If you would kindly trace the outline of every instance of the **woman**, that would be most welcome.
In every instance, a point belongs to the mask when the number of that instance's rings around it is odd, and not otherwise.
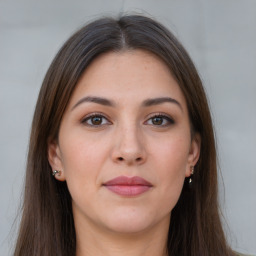
[[[78,256],[103,255],[192,255],[196,256],[215,255],[235,255],[227,245],[221,224],[217,199],[216,151],[211,118],[207,101],[200,79],[192,62],[185,50],[173,35],[165,28],[154,20],[140,16],[124,16],[117,20],[109,18],[100,19],[82,28],[65,43],[53,61],[46,75],[39,95],[32,126],[28,158],[24,204],[19,236],[14,255],[74,255]]]

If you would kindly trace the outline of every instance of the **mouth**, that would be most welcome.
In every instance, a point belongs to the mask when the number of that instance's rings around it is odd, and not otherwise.
[[[120,176],[110,180],[103,184],[104,188],[105,187],[112,192],[122,196],[133,197],[133,196],[137,196],[146,192],[152,188],[153,186],[151,183],[144,179],[138,176],[130,177],[124,176]]]

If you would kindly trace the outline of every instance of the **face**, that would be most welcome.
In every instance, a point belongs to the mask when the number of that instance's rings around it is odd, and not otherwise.
[[[189,118],[185,99],[177,83],[164,63],[157,57],[147,52],[140,50],[134,50],[115,53],[111,52],[100,56],[88,67],[79,81],[65,112],[60,126],[58,143],[53,141],[49,146],[49,161],[53,169],[61,170],[61,174],[55,177],[61,181],[66,180],[72,199],[73,210],[75,225],[80,225],[124,233],[137,232],[154,228],[162,224],[168,226],[172,210],[179,198],[183,185],[185,177],[190,176],[191,166],[195,165],[199,156],[199,136],[191,137]]]

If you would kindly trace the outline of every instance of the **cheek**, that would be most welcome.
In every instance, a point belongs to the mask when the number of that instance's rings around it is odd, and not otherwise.
[[[87,172],[87,170],[90,170],[100,164],[106,156],[106,150],[107,152],[106,143],[104,146],[104,141],[99,138],[92,137],[90,134],[87,135],[81,132],[70,134],[66,136],[61,145],[61,157],[64,168],[66,172],[72,171],[73,172]]]
[[[79,191],[86,189],[87,195],[93,195],[93,192],[98,188],[99,180],[100,170],[107,156],[107,150],[106,146],[102,145],[101,140],[94,139],[89,136],[85,136],[84,134],[76,133],[78,134],[66,135],[65,140],[62,140],[61,149],[61,156],[63,167],[68,187],[73,198],[79,196]]]
[[[171,136],[168,138],[166,138],[160,142],[159,141],[153,145],[152,144],[152,149],[154,149],[155,155],[155,161],[159,163],[162,167],[161,169],[163,170],[166,175],[172,175],[177,174],[179,173],[184,174],[187,166],[189,154],[190,146],[190,141],[189,136],[184,136],[180,135],[182,136]]]
[[[164,141],[161,145],[157,144],[155,146],[155,161],[157,173],[157,182],[160,186],[159,185],[160,192],[164,199],[167,207],[171,210],[175,205],[180,195],[184,182],[187,165],[190,143],[186,136],[178,137],[176,136]]]
[[[100,187],[100,183],[99,179],[101,166],[103,165],[103,159],[105,156],[98,142],[97,145],[88,139],[77,139],[73,137],[73,140],[71,137],[69,144],[69,140],[66,140],[66,143],[62,145],[63,150],[62,155],[63,165],[68,189],[72,198],[73,203],[73,207],[80,212],[87,212],[88,210],[93,208],[93,201],[96,201],[96,196]]]

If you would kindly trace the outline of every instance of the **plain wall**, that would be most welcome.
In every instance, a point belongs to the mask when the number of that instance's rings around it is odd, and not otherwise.
[[[41,83],[45,73],[52,59],[65,40],[77,29],[89,20],[105,15],[115,16],[121,12],[137,12],[151,15],[163,23],[177,36],[187,49],[195,63],[203,80],[209,98],[216,130],[221,173],[220,178],[220,195],[223,214],[230,229],[226,228],[229,240],[235,250],[256,255],[256,120],[256,0],[125,0],[78,0],[74,1],[62,0],[46,0],[42,1],[26,0],[0,0],[0,136],[0,158],[1,162],[0,175],[0,256],[11,255],[10,249],[17,232],[11,230],[21,200],[29,133],[34,108]]]

